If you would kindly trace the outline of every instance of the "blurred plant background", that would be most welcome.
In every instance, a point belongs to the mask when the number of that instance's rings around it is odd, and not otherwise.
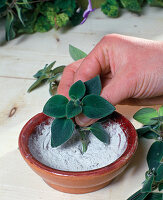
[[[30,34],[36,32],[46,32],[53,28],[58,29],[65,26],[74,26],[80,24],[83,18],[83,11],[87,8],[88,4],[88,0],[0,0],[0,20],[5,19],[6,40],[8,41],[22,34]],[[93,8],[101,7],[102,12],[106,15],[110,17],[119,17],[121,9],[124,8],[129,11],[141,14],[142,8],[144,5],[148,4],[152,6],[156,6],[163,7],[163,0],[92,0],[92,4]]]

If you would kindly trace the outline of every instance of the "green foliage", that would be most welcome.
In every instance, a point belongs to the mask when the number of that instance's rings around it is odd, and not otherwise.
[[[82,101],[83,107],[83,112],[87,117],[95,119],[105,117],[110,114],[115,110],[115,107],[106,100],[103,98],[97,95],[91,94],[86,96],[85,96]]]
[[[149,0],[146,2],[148,2],[150,6],[154,6],[163,7],[163,1],[161,0]]]
[[[152,186],[154,179],[154,175],[153,174],[149,177],[147,177],[149,178],[145,180],[147,181],[145,181],[141,190],[141,192],[146,193],[147,192],[151,192],[152,190]]]
[[[49,91],[51,95],[53,95],[57,92],[56,91],[58,84],[57,78],[58,80],[58,78],[62,73],[65,67],[64,65],[57,67],[54,69],[52,69],[53,67],[56,62],[57,61],[55,61],[50,64],[51,65],[46,64],[44,68],[40,70],[35,74],[32,76],[37,79],[30,87],[28,90],[28,92],[30,92],[35,89],[42,85],[43,84],[47,82],[49,83]]]
[[[72,118],[81,113],[82,111],[82,107],[80,106],[80,102],[78,100],[74,101],[70,100],[72,101],[69,101],[66,107],[66,112],[67,118]]]
[[[70,119],[63,118],[59,119],[55,119],[52,124],[51,129],[51,145],[52,147],[56,147],[59,146],[65,142],[72,136],[74,129],[74,124],[72,120]]]
[[[45,16],[39,16],[36,21],[34,28],[34,32],[45,32],[49,31],[52,27],[52,26],[48,20]]]
[[[100,95],[101,91],[101,83],[100,76],[99,75],[95,77],[90,80],[89,80],[84,83],[86,87],[86,94],[88,95],[89,94],[93,94]]]
[[[71,56],[73,60],[77,61],[78,60],[86,57],[88,55],[79,49],[71,45],[69,45],[69,50],[70,56]]]
[[[6,40],[8,41],[14,38],[16,34],[13,28],[13,26],[14,16],[12,12],[11,11],[7,13],[6,26]]]
[[[84,96],[86,89],[85,85],[84,84],[80,79],[79,81],[75,82],[71,87],[69,91],[69,96],[70,98],[75,100],[80,99]]]
[[[56,95],[52,97],[48,100],[43,109],[43,112],[47,115],[52,117],[61,118],[66,117],[66,106],[68,102],[68,99],[64,96],[60,95]]]
[[[56,15],[55,20],[55,24],[57,28],[62,28],[60,27],[66,26],[69,20],[69,18],[67,14],[63,13]]]
[[[163,163],[160,163],[160,164],[157,169],[156,174],[157,172],[155,179],[156,182],[161,182],[163,179]]]
[[[141,5],[139,1],[140,0],[120,0],[124,8],[125,8],[130,11],[138,13],[140,13],[142,9],[141,10]]]
[[[71,119],[72,118],[83,112],[87,116],[91,118],[101,118],[106,116],[112,113],[116,108],[107,101],[98,95],[91,94],[84,96],[87,88],[90,92],[100,94],[101,86],[101,82],[98,75],[97,76],[85,84],[80,80],[72,85],[69,91],[69,95],[71,99],[70,101],[65,97],[61,95],[56,95],[50,98],[45,105],[43,111],[46,115],[51,116],[56,118],[52,124],[51,130],[52,134],[52,147],[58,146],[62,144],[70,138],[72,134],[72,126],[74,127],[76,125],[76,128],[80,134],[83,147],[83,152],[85,152],[87,148],[88,142],[86,136],[87,132],[91,132],[101,141],[105,143],[109,143],[109,138],[110,140],[108,133],[104,129],[100,122],[94,124],[89,127],[82,128],[75,124]],[[52,66],[48,66],[46,65],[44,69],[38,71],[34,76],[40,78],[44,73],[51,70]],[[61,133],[61,139],[59,135],[59,130],[62,126]],[[97,89],[93,88],[97,86]],[[57,129],[55,132],[55,128]]]
[[[148,139],[154,139],[155,141],[151,146],[148,152],[147,157],[147,161],[149,170],[147,171],[145,176],[146,180],[144,181],[142,189],[137,192],[131,196],[128,200],[158,200],[162,200],[163,198],[163,194],[154,192],[153,191],[157,189],[160,191],[163,189],[163,137],[162,133],[163,115],[163,106],[161,106],[158,111],[158,114],[157,111],[151,108],[145,109],[142,113],[142,109],[135,114],[137,114],[135,118],[136,120],[140,121],[145,124],[150,124],[150,125],[144,126],[141,128],[137,130],[139,137],[144,137]],[[155,121],[155,125],[152,125],[151,121]]]
[[[101,5],[101,9],[104,14],[110,17],[113,17],[114,18],[119,16],[119,5],[117,1],[115,0],[107,0]]]
[[[158,117],[158,114],[156,110],[152,108],[143,108],[141,109],[137,112],[134,114],[133,118],[139,122],[145,125],[150,125],[155,124],[158,122],[155,120],[150,119],[153,118]]]
[[[153,143],[150,148],[147,155],[147,161],[149,169],[157,169],[157,168],[160,164],[160,163],[163,158],[163,142],[161,141],[157,141]]]
[[[102,142],[109,144],[110,140],[109,134],[107,133],[101,124],[102,123],[97,123],[99,122],[95,123],[94,124],[90,126],[90,131]]]
[[[142,200],[146,198],[149,193],[148,192],[146,193],[142,193],[140,189],[139,191],[138,191],[128,198],[127,200]]]

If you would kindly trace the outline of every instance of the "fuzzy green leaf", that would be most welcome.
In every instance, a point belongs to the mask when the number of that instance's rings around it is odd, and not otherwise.
[[[161,193],[151,192],[147,197],[147,198],[144,199],[146,200],[162,200],[163,198],[163,194]]]
[[[48,100],[43,109],[44,114],[48,115],[49,116],[58,118],[62,118],[66,116],[66,104],[68,103],[68,99],[64,96],[60,95],[56,95],[52,97]]]
[[[140,189],[139,191],[138,191],[128,198],[127,200],[144,200],[147,196],[149,193],[148,192],[146,193],[142,193]]]
[[[88,55],[86,53],[75,47],[71,45],[69,45],[69,51],[70,55],[74,61],[76,61],[80,59],[84,58]]]
[[[80,80],[76,82],[71,86],[71,87],[69,91],[69,96],[70,98],[75,100],[80,99],[84,96],[86,89],[84,83]]]
[[[45,75],[43,75],[39,77],[30,87],[27,92],[30,92],[36,88],[40,86],[45,82],[43,81],[46,81],[48,77]]]
[[[133,118],[139,122],[145,125],[150,125],[155,124],[158,122],[155,120],[151,120],[151,118],[158,117],[158,114],[156,110],[152,108],[143,108],[141,109],[134,114]]]
[[[77,99],[77,101],[71,101],[73,100],[69,101],[66,107],[66,112],[67,118],[72,118],[81,113],[82,111],[82,106],[81,108],[80,103]]]
[[[154,175],[151,176],[147,179],[145,181],[141,190],[143,193],[150,192],[152,191],[152,186],[154,179]]]
[[[52,74],[53,76],[59,73],[62,73],[65,67],[65,65],[61,65],[63,66],[56,67],[56,68],[52,70]]]
[[[155,180],[156,182],[160,182],[162,180],[163,182],[163,163],[159,163],[161,164],[159,165],[156,171],[157,175],[156,174]],[[163,152],[163,149],[162,150]]]
[[[101,141],[105,143],[109,144],[110,140],[110,136],[109,135],[105,130],[101,124],[97,122],[98,123],[94,123],[94,124],[90,126],[90,130],[95,136],[96,137]]]
[[[67,141],[72,136],[74,129],[74,124],[72,120],[70,119],[63,118],[59,119],[55,119],[52,124],[51,129],[51,145],[52,147],[56,147],[59,146]]]
[[[56,28],[60,28],[66,25],[67,25],[67,24],[69,20],[69,18],[67,14],[66,13],[63,13],[59,14],[55,16],[55,20],[54,20]]]
[[[101,83],[100,76],[99,75],[85,82],[84,83],[86,87],[86,95],[91,94],[93,94],[100,95],[101,91]]]
[[[82,109],[83,107],[83,112],[87,117],[95,119],[105,117],[110,114],[115,110],[115,107],[106,100],[100,96],[92,94],[85,96],[82,101],[83,106]]]
[[[150,148],[147,155],[147,161],[149,169],[157,169],[158,165],[159,166],[161,159],[162,161],[163,155],[163,142],[161,141],[157,141],[153,143]]]

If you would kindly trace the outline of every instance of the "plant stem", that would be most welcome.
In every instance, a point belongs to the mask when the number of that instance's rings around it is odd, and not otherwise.
[[[82,150],[84,154],[87,150],[87,147],[88,143],[86,137],[86,133],[83,131],[79,129],[80,137],[81,137],[82,147],[83,147]]]

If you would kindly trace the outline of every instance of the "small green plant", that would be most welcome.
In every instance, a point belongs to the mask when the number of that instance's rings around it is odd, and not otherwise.
[[[78,81],[71,86],[69,93],[70,101],[65,96],[61,95],[56,95],[50,98],[45,105],[43,109],[43,113],[51,117],[56,117],[52,123],[51,130],[51,147],[55,147],[59,146],[68,140],[69,140],[73,133],[75,128],[80,132],[81,139],[83,146],[83,152],[85,152],[87,148],[88,143],[86,137],[87,133],[90,132],[94,134],[99,140],[105,143],[109,143],[109,135],[104,129],[101,123],[97,122],[90,126],[86,127],[80,127],[74,122],[73,118],[81,113],[85,114],[88,117],[94,119],[103,118],[111,114],[116,108],[106,100],[100,96],[101,90],[101,84],[100,77],[96,75],[96,77],[86,82]]]
[[[162,200],[163,198],[163,194],[158,192],[154,192],[152,191],[157,190],[162,191],[163,189],[163,106],[161,106],[158,111],[152,108],[144,108],[135,113],[134,118],[136,120],[144,125],[143,127],[137,130],[138,136],[139,138],[142,137],[149,139],[153,139],[155,140],[153,144],[151,146],[148,152],[147,156],[148,170],[145,174],[145,180],[143,183],[143,187],[129,198],[127,199],[130,200]]]

